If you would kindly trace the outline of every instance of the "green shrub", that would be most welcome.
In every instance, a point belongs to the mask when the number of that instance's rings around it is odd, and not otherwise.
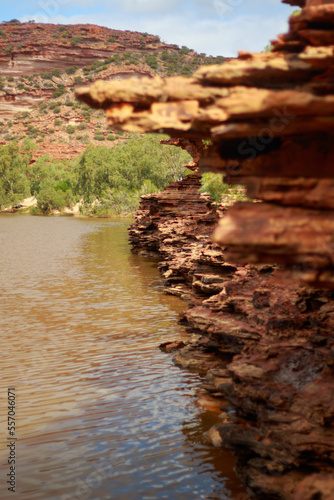
[[[74,47],[80,43],[82,42],[82,37],[76,36],[78,37],[73,37],[70,42],[73,47]]]
[[[56,108],[57,107],[61,105],[61,103],[57,102],[50,102],[48,105],[49,109],[51,109],[51,110]]]
[[[74,74],[78,69],[78,66],[74,66],[66,68],[66,70],[65,70],[68,75]]]
[[[68,93],[63,85],[58,85],[57,89],[53,92],[52,97],[55,98],[60,97],[65,94]]]
[[[61,112],[61,108],[62,107],[58,106],[54,108],[53,111],[56,115],[57,114]]]
[[[180,50],[180,53],[183,54],[187,55],[190,51],[190,49],[188,47],[184,46],[182,46]]]
[[[223,182],[223,175],[219,174],[209,173],[205,173],[202,177],[202,187],[199,192],[204,192],[209,193],[211,200],[215,201],[217,208],[223,199],[224,204],[230,205],[236,201],[244,201],[247,199],[244,188],[240,186],[230,186]]]
[[[206,173],[208,174],[203,174],[202,181],[202,187],[199,192],[208,193],[211,199],[211,200],[215,202],[217,207],[221,201],[222,195],[228,193],[228,185],[223,182],[223,174]]]
[[[267,53],[271,53],[273,48],[273,45],[270,43],[266,45],[264,49],[264,52]]]
[[[72,133],[73,135],[76,129],[75,126],[71,125],[68,125],[66,129],[66,132],[71,135]]]
[[[60,77],[61,75],[61,70],[57,68],[55,70],[54,68],[51,72],[51,75],[56,77]]]
[[[145,62],[153,69],[158,69],[158,61],[155,55],[147,55],[145,58]]]

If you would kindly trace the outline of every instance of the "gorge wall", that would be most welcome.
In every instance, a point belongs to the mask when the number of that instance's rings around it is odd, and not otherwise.
[[[202,68],[190,79],[176,78],[104,83],[99,81],[89,89],[80,89],[76,95],[86,103],[105,110],[110,126],[135,132],[162,131],[196,145],[200,139],[210,139],[212,144],[195,158],[200,170],[224,173],[228,182],[245,185],[253,202],[237,203],[224,214],[198,193],[199,174],[195,172],[163,193],[144,197],[130,236],[136,250],[159,253],[160,265],[168,291],[187,299],[191,307],[185,311],[182,320],[194,335],[189,344],[177,352],[175,361],[182,366],[199,367],[207,371],[206,390],[214,396],[223,396],[230,403],[224,410],[222,424],[215,429],[215,443],[231,448],[238,457],[238,471],[248,487],[249,495],[257,499],[329,500],[334,498],[333,464],[334,460],[334,342],[333,333],[334,311],[333,170],[334,52],[334,3],[323,0],[286,1],[303,8],[301,13],[290,18],[290,33],[278,37],[271,54],[241,53],[238,59],[222,65]],[[211,237],[213,227],[219,218],[219,222]]]
[[[188,344],[177,346],[167,343],[163,348],[178,349],[174,359],[180,367],[197,369],[206,374],[206,381],[203,387],[208,395],[219,400],[226,399],[230,404],[222,408],[223,423],[209,433],[215,444],[231,448],[238,457],[238,472],[250,489],[250,496],[261,499],[332,498],[332,428],[333,403],[332,390],[334,361],[332,327],[334,319],[334,292],[297,285],[293,281],[282,280],[282,268],[272,264],[240,265],[226,260],[225,250],[212,241],[212,231],[218,219],[228,207],[220,206],[218,211],[206,195],[200,194],[200,174],[196,172],[171,185],[163,192],[142,197],[134,225],[128,230],[134,251],[145,255],[159,257],[159,266],[164,280],[167,293],[179,296],[191,305],[182,315],[181,321],[192,335]]]

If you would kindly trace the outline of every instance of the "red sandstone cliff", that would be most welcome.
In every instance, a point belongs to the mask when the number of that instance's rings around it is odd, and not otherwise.
[[[217,58],[208,58],[189,49],[163,43],[156,36],[143,33],[116,30],[90,25],[58,25],[33,23],[3,22],[0,27],[0,144],[7,144],[13,140],[21,141],[27,137],[33,139],[40,147],[35,157],[48,153],[59,159],[69,159],[81,153],[86,147],[88,142],[98,145],[99,141],[95,139],[95,131],[101,132],[102,140],[106,140],[110,133],[100,129],[100,118],[97,113],[87,117],[87,109],[77,103],[73,92],[78,86],[100,79],[107,81],[124,81],[131,77],[138,79],[144,76],[150,78],[157,74],[163,75],[175,73],[191,73],[204,62],[213,63]],[[111,136],[112,142],[104,142],[110,146],[118,144],[119,137]],[[75,127],[76,133],[71,135],[67,133],[67,126]],[[84,124],[88,125],[83,133],[79,126]]]
[[[53,69],[64,69],[75,66],[81,67],[90,65],[98,59],[105,59],[116,53],[122,53],[127,50],[139,52],[145,51],[149,53],[160,52],[165,49],[175,49],[175,46],[161,43],[158,37],[135,32],[115,30],[94,25],[62,25],[27,23],[7,23],[0,24],[0,67],[2,76],[34,75],[44,71],[48,72]]]

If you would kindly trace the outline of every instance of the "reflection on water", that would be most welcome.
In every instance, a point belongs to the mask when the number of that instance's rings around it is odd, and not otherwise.
[[[165,339],[180,338],[185,334],[177,323],[177,313],[185,306],[178,299],[164,295],[155,264],[130,253],[127,241],[127,220],[102,221],[66,218],[45,218],[3,214],[0,218],[0,344],[2,375],[1,390],[1,415],[7,415],[7,387],[16,387],[17,401],[17,424],[18,490],[20,499],[28,500],[113,499],[117,500],[182,499],[213,499],[236,498],[239,486],[232,473],[231,456],[209,446],[202,441],[202,433],[210,424],[210,417],[194,405],[194,395],[200,376],[175,368],[169,355],[161,353],[156,347]],[[3,472],[8,473],[6,444],[7,429],[2,419],[1,430],[1,459]],[[2,499],[13,498],[2,481],[0,495]]]

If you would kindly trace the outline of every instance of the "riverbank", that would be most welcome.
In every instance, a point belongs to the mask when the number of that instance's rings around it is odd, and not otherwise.
[[[1,210],[0,213],[15,213],[45,216],[73,216],[80,217],[105,218],[110,219],[116,217],[125,218],[134,217],[135,212],[114,213],[110,211],[106,213],[94,213],[94,208],[100,203],[96,200],[90,204],[86,204],[82,202],[77,203],[71,207],[66,207],[62,210],[53,209],[45,212],[38,208],[38,203],[34,195],[23,200],[14,207],[7,207]]]
[[[327,451],[330,428],[331,402],[330,380],[333,343],[329,326],[334,322],[333,292],[299,286],[282,278],[282,270],[272,265],[238,265],[225,261],[223,249],[212,242],[211,235],[217,221],[224,211],[224,207],[219,207],[219,213],[207,197],[198,192],[200,174],[194,173],[183,181],[169,186],[164,192],[142,197],[140,208],[128,233],[134,251],[142,255],[158,257],[166,293],[181,297],[190,305],[181,315],[181,322],[192,336],[184,343],[163,343],[162,350],[175,350],[174,362],[180,367],[199,370],[205,377],[200,400],[205,404],[220,407],[222,398],[229,403],[221,408],[222,423],[211,430],[207,435],[215,445],[231,449],[238,458],[237,469],[239,475],[247,484],[250,497],[258,499],[310,499],[314,493],[321,498],[331,500],[328,491],[331,458]]]

